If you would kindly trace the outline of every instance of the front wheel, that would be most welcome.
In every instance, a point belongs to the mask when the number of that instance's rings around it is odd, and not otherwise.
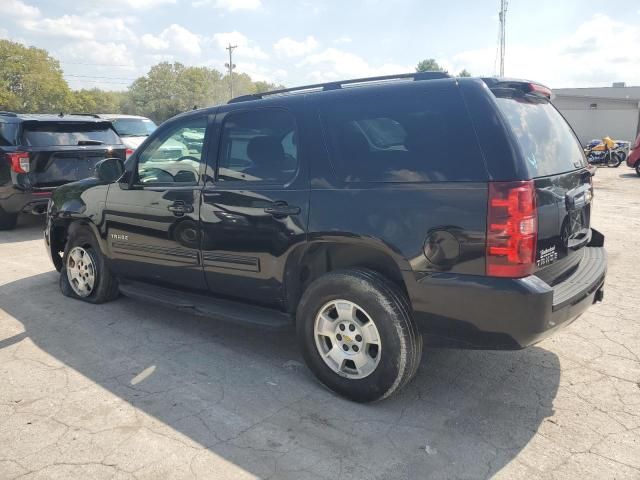
[[[297,316],[297,335],[306,363],[319,380],[330,389],[354,401],[369,402],[386,398],[407,384],[416,373],[422,355],[422,339],[411,316],[411,309],[404,293],[394,284],[378,273],[364,269],[351,269],[327,273],[313,282],[304,293],[298,307]]]
[[[60,272],[60,286],[62,293],[66,296],[82,300],[91,303],[102,303],[117,298],[119,292],[116,280],[108,269],[98,244],[91,230],[85,226],[80,226],[75,228],[71,228],[63,257],[63,266]]]

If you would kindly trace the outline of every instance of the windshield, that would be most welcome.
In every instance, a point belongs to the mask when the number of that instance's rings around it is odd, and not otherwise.
[[[137,118],[123,118],[111,120],[115,129],[120,136],[149,136],[157,127],[155,123],[149,119]]]
[[[74,146],[86,144],[94,144],[117,145],[122,143],[116,134],[114,130],[105,123],[86,123],[64,122],[56,123],[43,122],[30,125],[25,125],[23,136],[25,145],[37,147],[56,146]]]
[[[498,97],[497,101],[500,109],[505,116],[522,149],[529,171],[534,178],[558,174],[582,168],[586,166],[582,149],[571,127],[553,105],[546,100],[526,95],[509,97]]]

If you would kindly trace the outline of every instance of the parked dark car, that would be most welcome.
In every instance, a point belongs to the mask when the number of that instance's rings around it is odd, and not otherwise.
[[[329,388],[355,401],[372,401],[387,397],[408,383],[420,365],[423,333],[430,344],[470,348],[519,349],[535,343],[576,318],[603,296],[606,267],[603,235],[590,227],[592,182],[582,150],[571,128],[549,101],[549,89],[534,83],[514,80],[453,78],[432,72],[324,84],[240,97],[225,105],[182,114],[161,125],[123,165],[119,160],[106,160],[97,167],[98,177],[58,188],[49,207],[45,238],[65,295],[95,303],[110,301],[120,294],[248,325],[297,329],[297,340],[310,370]],[[162,145],[173,141],[190,145],[188,154],[167,152]]]
[[[89,117],[31,114],[18,114],[10,112],[0,112],[0,230],[14,229],[19,212],[43,214],[52,191],[60,185],[93,176],[95,164],[100,160],[110,157],[125,158],[125,148],[109,122]]]

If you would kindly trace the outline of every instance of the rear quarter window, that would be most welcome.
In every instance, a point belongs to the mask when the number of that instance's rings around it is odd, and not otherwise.
[[[107,124],[84,124],[68,122],[62,123],[49,123],[44,122],[26,125],[25,124],[22,137],[24,145],[37,147],[56,146],[64,146],[81,145],[85,142],[99,142],[100,144],[111,145],[121,144],[121,140],[112,128]]]
[[[456,181],[485,181],[487,177],[486,170],[469,117],[457,87],[453,82],[436,86],[408,85],[401,88],[386,86],[359,91],[355,88],[338,92],[332,92],[332,96],[321,103],[320,114],[328,141],[333,166],[338,176],[347,182],[379,182],[402,183]]]
[[[532,178],[548,176],[575,170],[586,166],[583,152],[579,142],[570,126],[554,106],[545,99],[540,98],[529,95],[520,95],[510,96],[497,96],[497,103],[511,130],[515,136],[520,147],[529,172]]]

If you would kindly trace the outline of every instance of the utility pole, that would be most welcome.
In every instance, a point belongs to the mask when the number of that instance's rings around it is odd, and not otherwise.
[[[501,0],[500,5],[499,19],[500,23],[499,36],[499,53],[500,59],[499,76],[504,77],[504,69],[506,45],[506,16],[508,5],[508,0]]]
[[[233,98],[233,76],[232,78],[233,70],[237,67],[232,61],[232,53],[235,48],[237,48],[237,45],[233,45],[232,46],[230,42],[226,48],[229,52],[229,62],[224,64],[228,69],[229,80],[230,92],[230,97]]]

